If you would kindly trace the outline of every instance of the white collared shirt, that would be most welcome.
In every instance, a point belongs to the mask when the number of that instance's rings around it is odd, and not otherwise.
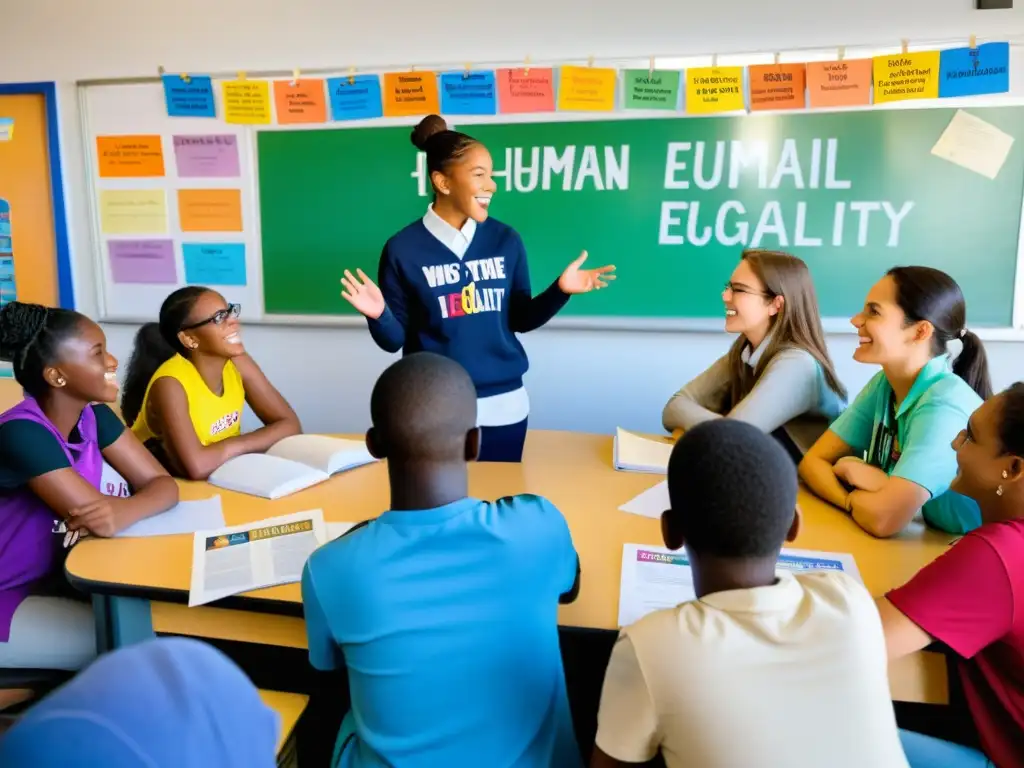
[[[529,416],[529,399],[525,386],[509,392],[484,398],[477,399],[477,426],[504,426],[519,423]],[[442,219],[434,210],[432,203],[423,218],[423,223],[428,232],[446,247],[461,261],[469,248],[477,228],[477,222],[469,217],[460,230]]]

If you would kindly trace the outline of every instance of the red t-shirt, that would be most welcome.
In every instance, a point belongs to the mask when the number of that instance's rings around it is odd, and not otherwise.
[[[932,637],[946,644],[961,657],[958,664],[967,702],[987,756],[1001,768],[1024,768],[1024,519],[985,525],[965,536],[946,553],[919,572],[908,584],[887,594],[891,603]]]

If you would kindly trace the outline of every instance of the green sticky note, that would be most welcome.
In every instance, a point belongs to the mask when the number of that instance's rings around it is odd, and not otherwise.
[[[674,110],[678,108],[679,102],[680,71],[660,70],[637,69],[625,71],[625,109],[651,109]]]

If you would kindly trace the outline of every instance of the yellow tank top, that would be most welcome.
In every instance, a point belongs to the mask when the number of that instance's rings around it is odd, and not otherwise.
[[[240,373],[232,361],[228,360],[223,369],[223,394],[219,397],[210,390],[193,364],[182,356],[176,355],[159,366],[148,385],[138,417],[131,430],[141,442],[162,438],[147,423],[149,391],[157,380],[164,377],[174,378],[183,386],[188,402],[189,416],[201,444],[205,446],[241,434],[241,418],[245,400],[243,381]]]

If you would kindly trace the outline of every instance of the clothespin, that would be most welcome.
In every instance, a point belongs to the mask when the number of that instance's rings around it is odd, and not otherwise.
[[[525,77],[529,75],[531,59],[530,55],[526,55],[524,60],[524,64],[523,71]]]
[[[300,79],[301,73],[299,68],[294,68],[292,72],[292,79],[289,84],[294,87]]]
[[[588,58],[587,62],[587,66],[592,68],[594,65],[595,57],[591,54]]]
[[[977,47],[977,38],[975,34],[971,34],[969,37],[969,48],[974,51]]]
[[[712,55],[711,69],[716,69],[718,66],[718,54],[717,53]]]
[[[245,71],[238,71],[237,75],[237,79],[239,82],[243,82],[247,80],[247,76]]]
[[[780,61],[781,53],[777,52],[773,54],[774,64],[776,66],[780,65]]]
[[[472,68],[472,62],[468,62],[464,65],[465,67],[463,77],[464,80],[469,79]]]
[[[356,67],[349,67],[348,72],[348,79],[349,85],[355,85],[355,79]]]
[[[846,50],[845,46],[840,46],[837,51],[837,61],[843,61],[846,54]]]
[[[651,55],[649,62],[649,78],[653,77],[653,73],[655,69],[655,57]]]
[[[165,68],[161,65],[157,67],[158,71],[158,76],[163,77],[165,73]]]
[[[414,64],[413,63],[410,67],[410,71],[411,73],[415,73],[416,71],[416,65]]]
[[[191,81],[191,77],[186,73],[181,73],[179,76],[180,80],[186,84],[189,84]]]
[[[901,40],[901,51],[904,55],[908,53],[909,45],[909,39],[905,38]]]

